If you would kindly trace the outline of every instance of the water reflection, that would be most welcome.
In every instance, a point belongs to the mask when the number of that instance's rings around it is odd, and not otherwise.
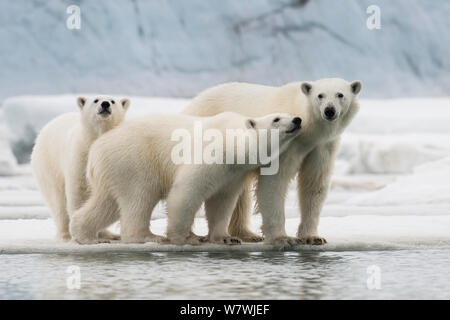
[[[450,296],[446,289],[450,284],[447,262],[450,253],[448,249],[359,252],[268,252],[260,253],[240,252],[218,253],[129,253],[30,255],[0,255],[0,298],[27,299],[220,299],[294,299],[406,298],[410,297],[443,298]],[[383,290],[371,291],[366,288],[367,267],[374,264],[379,265],[382,271]],[[66,283],[68,277],[67,268],[75,265],[81,269],[81,290],[68,290]]]

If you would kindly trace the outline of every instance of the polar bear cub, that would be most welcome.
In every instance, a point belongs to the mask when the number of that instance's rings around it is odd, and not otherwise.
[[[77,102],[80,112],[63,114],[50,122],[43,128],[37,138],[31,157],[31,166],[39,188],[52,213],[57,229],[57,237],[62,240],[70,240],[69,225],[70,217],[75,210],[79,209],[88,197],[88,190],[86,178],[86,168],[89,150],[91,145],[98,137],[122,123],[130,104],[129,99],[116,100],[111,97],[100,96],[92,98],[78,97]],[[101,233],[103,237],[115,237],[106,230]]]
[[[245,179],[249,171],[275,160],[278,156],[297,135],[301,126],[301,119],[285,114],[274,114],[254,119],[250,119],[236,113],[227,112],[212,117],[202,118],[176,114],[148,116],[131,120],[98,139],[91,148],[88,163],[88,177],[92,190],[92,195],[83,207],[74,214],[70,224],[70,232],[76,241],[83,244],[95,243],[99,242],[96,234],[120,218],[122,242],[139,243],[150,241],[159,241],[162,237],[154,235],[149,229],[152,210],[161,199],[167,199],[168,222],[167,235],[169,242],[176,244],[200,244],[201,238],[192,233],[191,229],[196,213],[204,202],[209,231],[208,241],[229,244],[241,243],[238,238],[231,238],[227,230],[230,218]],[[263,128],[268,132],[277,132],[279,140],[273,139],[273,134],[265,139],[257,138],[257,149],[270,149],[268,161],[264,162],[259,152],[256,161],[249,161],[256,149],[251,149],[250,143],[245,143],[244,148],[239,149],[237,144],[231,143],[246,134],[261,133]],[[238,162],[239,150],[243,152],[246,161]],[[237,131],[236,139],[228,137],[229,130]],[[205,146],[199,160],[197,151]],[[275,140],[279,148],[272,148]],[[199,141],[197,134],[204,132]],[[209,152],[210,157],[200,158]],[[204,142],[214,140],[210,144]]]

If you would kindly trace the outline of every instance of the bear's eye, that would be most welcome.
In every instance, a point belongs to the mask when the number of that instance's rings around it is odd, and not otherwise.
[[[337,93],[337,97],[339,98],[343,98],[345,96],[341,93]]]
[[[318,97],[320,99],[321,99],[325,96],[323,94],[319,94]]]
[[[275,122],[281,121],[280,120],[280,118],[276,118],[272,121]]]
[[[95,102],[93,103],[96,103],[100,100],[97,99],[93,101]]]
[[[110,101],[112,102],[110,103],[115,104],[115,101],[113,100]]]

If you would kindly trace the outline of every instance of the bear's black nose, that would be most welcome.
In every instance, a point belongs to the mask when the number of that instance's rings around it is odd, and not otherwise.
[[[110,103],[108,101],[104,101],[101,103],[101,107],[104,109],[106,109],[110,107]]]
[[[333,120],[335,117],[336,113],[336,109],[333,107],[326,107],[324,111],[324,114],[328,120]]]
[[[298,126],[301,125],[302,120],[300,119],[302,118],[296,117],[292,120],[293,123]]]

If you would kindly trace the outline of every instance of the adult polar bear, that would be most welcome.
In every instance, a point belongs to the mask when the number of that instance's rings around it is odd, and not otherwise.
[[[239,239],[230,237],[227,230],[232,213],[248,172],[264,164],[260,151],[267,148],[271,151],[266,160],[272,159],[287,148],[289,143],[295,138],[300,128],[301,119],[288,115],[274,114],[254,119],[250,119],[236,113],[227,112],[213,117],[201,118],[176,114],[147,116],[127,121],[118,128],[105,134],[96,141],[90,151],[87,169],[92,195],[83,207],[74,214],[70,224],[70,231],[75,241],[84,244],[98,243],[97,233],[120,218],[122,242],[135,243],[161,240],[160,236],[154,235],[150,230],[150,221],[153,208],[162,199],[167,199],[168,222],[167,237],[170,242],[176,244],[199,244],[201,238],[193,234],[191,230],[195,215],[204,201],[209,230],[208,241],[229,244],[241,243]],[[234,143],[230,146],[229,142],[252,133],[272,134],[270,129],[279,129],[278,141],[271,134],[266,144],[263,137],[256,135],[259,156],[254,163],[247,161],[241,164],[224,160],[230,153],[233,157],[242,155],[235,151],[238,145]],[[208,158],[196,162],[196,145],[201,145],[213,137],[213,142],[207,143],[199,155],[203,158],[206,150],[210,151],[218,161],[210,162]],[[256,149],[251,149],[249,143],[245,143],[245,147],[241,150],[247,160]],[[204,135],[196,136],[199,123],[204,131]],[[229,136],[229,129],[235,129],[236,136]],[[173,141],[180,137],[184,138],[181,143]],[[176,147],[184,144],[183,150]],[[279,148],[271,143],[279,143]],[[214,149],[206,149],[213,144]],[[182,151],[184,157],[178,158]],[[217,159],[219,152],[223,157]]]
[[[99,96],[90,99],[83,97],[78,97],[77,102],[80,112],[63,114],[50,122],[43,128],[37,138],[31,157],[31,165],[40,190],[46,201],[53,215],[57,230],[57,238],[70,241],[69,224],[70,217],[75,210],[79,209],[89,196],[86,179],[86,169],[88,153],[92,144],[99,136],[120,124],[124,119],[130,103],[128,99],[117,101],[111,97]],[[101,234],[101,238],[116,238],[116,236],[104,229]]]
[[[280,158],[280,170],[277,175],[267,176],[259,176],[256,192],[258,207],[262,214],[263,220],[262,230],[267,242],[278,245],[293,245],[300,239],[302,243],[323,245],[327,241],[318,235],[319,216],[328,191],[330,177],[341,134],[359,110],[357,96],[361,89],[361,82],[355,81],[351,83],[339,78],[330,78],[311,82],[302,82],[290,83],[280,87],[274,87],[244,83],[228,83],[208,89],[198,95],[182,113],[199,116],[211,116],[228,110],[252,117],[278,112],[287,113],[301,117],[303,121],[303,128],[300,134],[290,145],[288,149]],[[229,230],[230,234],[246,241],[259,241],[264,240],[250,231],[248,227],[251,203],[250,189],[252,181],[248,181],[239,199],[231,220]],[[301,223],[298,229],[297,238],[287,237],[285,230],[285,219],[284,206],[288,185],[298,172],[298,193],[301,215]]]

